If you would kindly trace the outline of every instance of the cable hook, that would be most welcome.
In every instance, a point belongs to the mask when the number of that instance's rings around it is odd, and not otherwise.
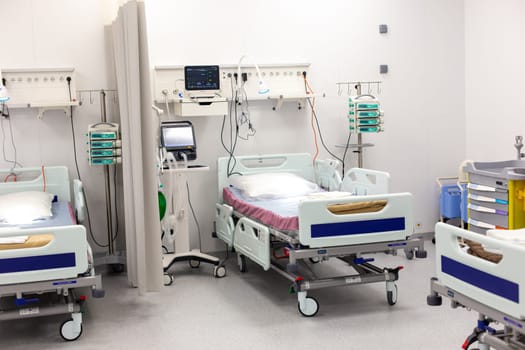
[[[89,96],[90,100],[90,104],[93,104],[94,102],[93,95],[92,97],[92,92],[90,89],[89,93],[90,97]]]

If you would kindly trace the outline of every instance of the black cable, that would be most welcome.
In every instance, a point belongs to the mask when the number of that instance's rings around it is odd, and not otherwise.
[[[73,107],[71,104],[70,109],[70,121],[72,136],[73,146],[74,160],[78,179],[82,182],[79,169],[77,155],[76,142],[73,117]],[[85,204],[87,217],[88,221],[89,234],[95,244],[101,248],[105,248],[109,246],[109,243],[105,245],[100,244],[94,237],[91,223],[91,219],[89,209],[87,198],[84,188],[82,185],[82,191],[85,201],[84,199]],[[67,76],[66,80],[67,80],[69,96],[70,101],[72,101],[71,78]]]
[[[337,160],[339,160],[342,164],[343,162],[343,160],[336,156],[329,150],[324,141],[322,135],[319,123],[318,118],[314,109],[311,101],[310,98],[307,98],[307,100],[309,104],[311,109],[314,116],[315,121],[317,126],[317,130],[320,137],[321,142],[325,150],[333,157]]]
[[[350,131],[349,133],[345,147],[345,149],[342,158],[343,162],[342,163],[342,178],[344,178],[345,174],[345,160],[349,146],[350,142],[350,139],[352,134]]]
[[[2,135],[2,153],[4,161],[13,164],[13,169],[17,167],[17,165],[21,167],[23,167],[23,165],[17,161],[17,154],[16,145],[15,147],[13,132],[11,122],[9,118],[5,117],[6,118],[1,118],[0,123]],[[7,119],[9,124],[10,134],[12,146],[13,146],[15,155],[15,159],[11,160],[7,159],[6,152],[6,146],[5,141],[6,141],[4,125],[3,123],[4,119]]]
[[[114,191],[114,195],[115,215],[115,222],[116,220],[115,227],[115,234],[112,239],[113,243],[117,238],[119,234],[119,221],[118,208],[117,193],[116,188],[117,190],[117,172],[116,165],[115,165],[113,170],[114,170],[113,174],[114,180],[113,178]]]
[[[193,218],[195,221],[198,233],[199,245],[199,249],[202,250],[201,234],[199,222],[198,221],[193,207],[191,202],[190,191],[188,182],[186,182],[186,186],[188,199],[189,206],[191,210]]]

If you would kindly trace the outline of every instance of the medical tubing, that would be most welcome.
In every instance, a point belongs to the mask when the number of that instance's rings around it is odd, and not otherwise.
[[[337,160],[339,160],[342,164],[343,162],[340,158],[336,156],[329,150],[324,142],[320,128],[318,118],[313,107],[309,97],[307,100],[309,104],[312,109],[313,113],[319,134],[321,142],[323,146],[327,152],[328,153]]]
[[[75,134],[74,130],[73,111],[73,107],[71,104],[70,109],[70,122],[72,135],[73,147],[74,160],[78,179],[82,182],[79,169],[77,157],[76,142]],[[89,233],[91,238],[96,245],[102,248],[105,248],[109,246],[109,243],[105,245],[100,244],[94,237],[91,223],[91,219],[89,209],[87,198],[84,188],[82,185],[82,191],[85,201],[85,205],[88,223]],[[67,81],[70,101],[72,101],[71,82],[71,76],[66,78]]]

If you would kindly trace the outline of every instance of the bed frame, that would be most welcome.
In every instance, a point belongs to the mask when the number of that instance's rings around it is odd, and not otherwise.
[[[85,226],[80,225],[33,228],[8,227],[0,229],[0,237],[34,236],[51,233],[52,239],[43,247],[0,250],[0,320],[4,320],[60,314],[71,314],[71,319],[65,321],[60,328],[61,336],[67,340],[76,340],[81,334],[82,328],[81,324],[82,320],[80,309],[86,297],[76,297],[74,290],[81,287],[91,287],[93,297],[104,297],[100,275],[96,275],[93,266],[93,253],[87,241]],[[0,194],[27,191],[43,191],[45,178],[45,191],[56,195],[60,201],[71,201],[69,176],[67,167],[46,167],[42,175],[42,168],[31,168],[15,169],[17,181],[0,183]],[[84,204],[79,191],[75,196],[75,204]],[[10,170],[0,170],[0,176],[4,178],[13,172]],[[73,186],[81,190],[80,182]],[[82,208],[77,207],[77,211],[81,212]],[[62,297],[56,300],[56,294]],[[51,296],[52,302],[48,302]]]
[[[296,237],[266,226],[237,212],[223,201],[222,190],[228,186],[227,175],[228,158],[219,158],[218,163],[218,202],[216,206],[216,235],[237,252],[240,271],[246,271],[246,257],[258,264],[265,270],[272,268],[293,282],[293,290],[298,293],[299,311],[306,316],[316,315],[319,306],[316,300],[307,296],[307,290],[344,285],[386,281],[387,301],[392,305],[397,301],[397,289],[395,285],[400,267],[389,269],[377,267],[369,263],[374,259],[363,259],[360,254],[380,252],[396,253],[399,248],[408,253],[415,252],[417,257],[426,257],[422,240],[410,238],[413,230],[412,197],[410,193],[387,194],[389,175],[383,172],[361,169],[352,169],[346,176],[347,180],[341,182],[338,163],[333,161],[316,161],[314,165],[310,154],[279,154],[236,157],[236,163],[233,171],[244,175],[268,172],[290,172],[317,183],[323,188],[350,192],[356,195],[334,199],[310,199],[302,201],[299,206],[299,230]],[[358,273],[326,279],[316,278],[306,271],[299,273],[299,265],[304,265],[306,261],[326,261],[331,258],[338,258],[348,263]],[[376,212],[336,215],[326,208],[333,204],[366,202],[386,199],[386,207]]]
[[[522,339],[525,334],[525,277],[521,269],[525,259],[525,247],[439,222],[435,227],[436,241],[436,258],[437,278],[431,279],[431,292],[427,299],[427,303],[433,306],[442,304],[442,296],[452,299],[452,307],[462,306],[480,312],[475,332],[466,339],[471,344],[479,340],[481,350],[491,347],[498,349],[525,349],[525,344]],[[467,253],[458,243],[462,240],[470,240],[480,243],[486,248],[499,251],[503,258],[497,263],[491,262],[479,257]],[[503,330],[496,331],[491,328],[491,322],[498,322],[504,326]]]

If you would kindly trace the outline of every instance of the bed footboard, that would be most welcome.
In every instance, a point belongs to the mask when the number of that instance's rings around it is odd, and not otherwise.
[[[514,317],[525,320],[525,293],[523,287],[525,287],[525,276],[521,270],[525,259],[525,247],[472,232],[439,222],[436,226],[436,258],[437,276],[442,284],[479,302]],[[458,239],[465,239],[477,242],[488,248],[496,250],[502,255],[502,259],[497,263],[491,262],[479,257],[469,254],[459,246]]]
[[[46,235],[50,236],[49,240],[42,245],[10,249],[5,245],[0,251],[0,285],[69,278],[73,278],[88,271],[88,247],[85,227],[78,225],[72,225],[50,228],[22,229],[1,229],[0,237],[13,237],[28,236],[28,238]]]
[[[408,193],[397,193],[395,194],[387,194],[363,196],[352,196],[328,199],[310,199],[299,203],[299,237],[301,244],[314,248],[320,247],[362,244],[391,241],[404,240],[413,233],[412,195]],[[361,210],[351,213],[330,211],[329,207],[336,205],[350,205],[355,204],[360,205],[367,203],[372,203],[370,210]],[[376,204],[385,203],[382,207]]]

